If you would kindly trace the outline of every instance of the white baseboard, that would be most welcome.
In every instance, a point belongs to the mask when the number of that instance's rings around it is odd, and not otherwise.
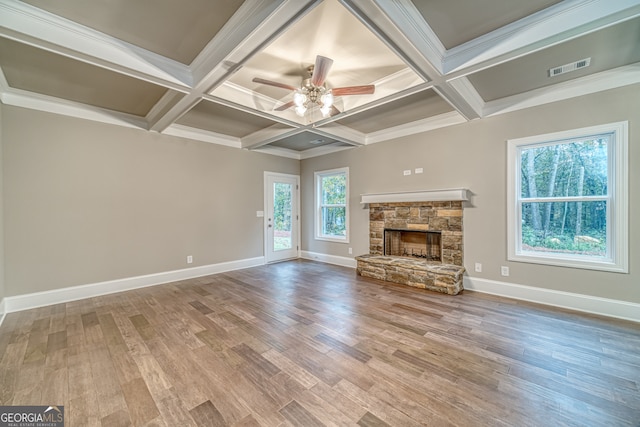
[[[584,312],[633,321],[640,322],[640,304],[629,302],[548,289],[465,276],[464,281],[464,288],[469,290],[517,299]]]
[[[356,260],[352,258],[332,255],[320,253],[311,252],[307,251],[300,251],[300,257],[304,259],[313,260],[346,267],[356,268],[357,264]]]
[[[570,309],[583,312],[638,322],[640,322],[640,304],[617,300],[547,289],[466,276],[464,276],[464,289],[552,306]],[[301,258],[323,262],[347,267],[356,268],[357,264],[356,259],[306,251],[301,251]]]
[[[0,301],[0,328],[6,316],[6,309],[5,302],[5,298],[2,298]]]
[[[252,258],[141,276],[90,284],[3,298],[0,302],[0,325],[8,313],[104,295],[119,292],[235,270],[264,265],[265,261],[264,257]],[[559,307],[632,321],[640,322],[640,304],[579,294],[464,276],[464,288],[469,290]],[[352,258],[305,251],[301,251],[300,258],[352,268],[356,268],[357,262]]]
[[[247,259],[158,273],[90,284],[70,287],[9,297],[5,297],[2,301],[4,313],[8,313],[67,302],[156,285],[235,270],[264,265],[265,261],[264,256]]]

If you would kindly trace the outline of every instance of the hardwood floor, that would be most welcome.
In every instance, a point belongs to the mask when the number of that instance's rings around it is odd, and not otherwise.
[[[351,269],[297,260],[9,314],[0,330],[0,405],[65,405],[66,426],[312,426],[335,425],[385,426],[640,426],[640,325],[576,313],[467,291],[454,297],[360,277]]]

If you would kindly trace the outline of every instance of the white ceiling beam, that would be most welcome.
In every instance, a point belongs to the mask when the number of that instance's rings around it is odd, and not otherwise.
[[[201,100],[203,96],[213,90],[242,66],[247,59],[274,39],[293,23],[315,6],[320,0],[256,0],[245,2],[191,64],[194,80],[193,89],[162,116],[148,124],[151,130],[161,132],[178,119]]]
[[[299,125],[304,126],[303,118],[296,115],[292,109],[280,112],[274,111],[274,108],[282,104],[282,102],[228,81],[221,83],[210,95],[205,94],[202,98],[255,115],[288,125],[293,126]]]
[[[188,91],[192,82],[191,73],[187,66],[178,62],[71,21],[17,0],[0,0],[0,35],[10,39],[74,59],[179,91]]]
[[[361,146],[366,144],[366,134],[335,122],[325,124],[320,127],[312,125],[305,129],[318,135],[337,140],[355,146]]]
[[[409,0],[388,1],[384,0],[340,0],[344,5],[373,32],[403,59],[417,73],[426,80],[431,82],[435,90],[464,117],[469,120],[480,118],[482,113],[475,97],[470,99],[466,97],[469,93],[459,93],[457,87],[450,85],[443,76],[444,72],[444,59],[447,52],[444,46],[413,3]]]
[[[424,21],[422,16],[410,0],[398,0],[394,1],[382,0],[339,0],[343,5],[397,54],[405,59],[409,65],[426,80],[433,80],[442,74],[442,64],[446,50],[431,28]]]
[[[632,18],[640,16],[640,0],[566,0],[539,12],[448,50],[444,59],[443,70],[449,80],[470,74],[531,53]]]
[[[346,111],[344,111],[337,115],[326,118],[315,123],[316,127],[327,125],[325,124],[341,120],[345,118],[380,106],[406,97],[425,90],[432,88],[432,84],[428,83],[423,83],[395,93],[388,96]]]

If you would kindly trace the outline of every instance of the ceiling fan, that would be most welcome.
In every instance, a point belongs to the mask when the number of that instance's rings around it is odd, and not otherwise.
[[[295,111],[297,115],[303,117],[307,110],[315,105],[319,106],[323,117],[333,116],[341,112],[333,105],[334,97],[341,96],[371,94],[375,93],[375,85],[352,86],[335,88],[326,88],[325,81],[329,71],[333,63],[333,59],[318,55],[314,65],[309,66],[307,69],[309,77],[303,80],[302,85],[298,88],[290,85],[256,77],[251,81],[258,83],[286,89],[293,91],[293,100],[290,101],[274,109],[276,111],[282,111],[295,106]]]

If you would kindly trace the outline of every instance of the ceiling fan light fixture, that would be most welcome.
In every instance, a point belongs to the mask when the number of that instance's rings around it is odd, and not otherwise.
[[[329,105],[324,105],[320,108],[320,112],[321,112],[323,117],[328,117],[330,114],[331,110],[331,106]]]
[[[333,95],[330,89],[329,88],[321,97],[321,101],[323,105],[323,108],[329,108],[333,105],[334,99]]]
[[[304,117],[305,113],[306,113],[307,109],[304,105],[297,105],[295,109],[296,114],[301,117]]]
[[[340,114],[340,110],[334,106],[335,96],[359,95],[373,94],[375,90],[375,85],[348,86],[329,89],[325,83],[327,75],[333,63],[333,59],[318,55],[315,64],[308,67],[307,70],[309,77],[303,80],[301,87],[297,88],[288,84],[277,82],[256,77],[252,81],[256,83],[263,84],[293,91],[293,99],[274,108],[274,111],[284,111],[292,107],[298,116],[303,117],[310,110],[315,112],[318,108],[324,117],[333,116]]]
[[[293,97],[293,101],[297,108],[298,107],[304,107],[305,104],[307,100],[307,95],[302,92],[303,91],[297,90],[294,93]]]

